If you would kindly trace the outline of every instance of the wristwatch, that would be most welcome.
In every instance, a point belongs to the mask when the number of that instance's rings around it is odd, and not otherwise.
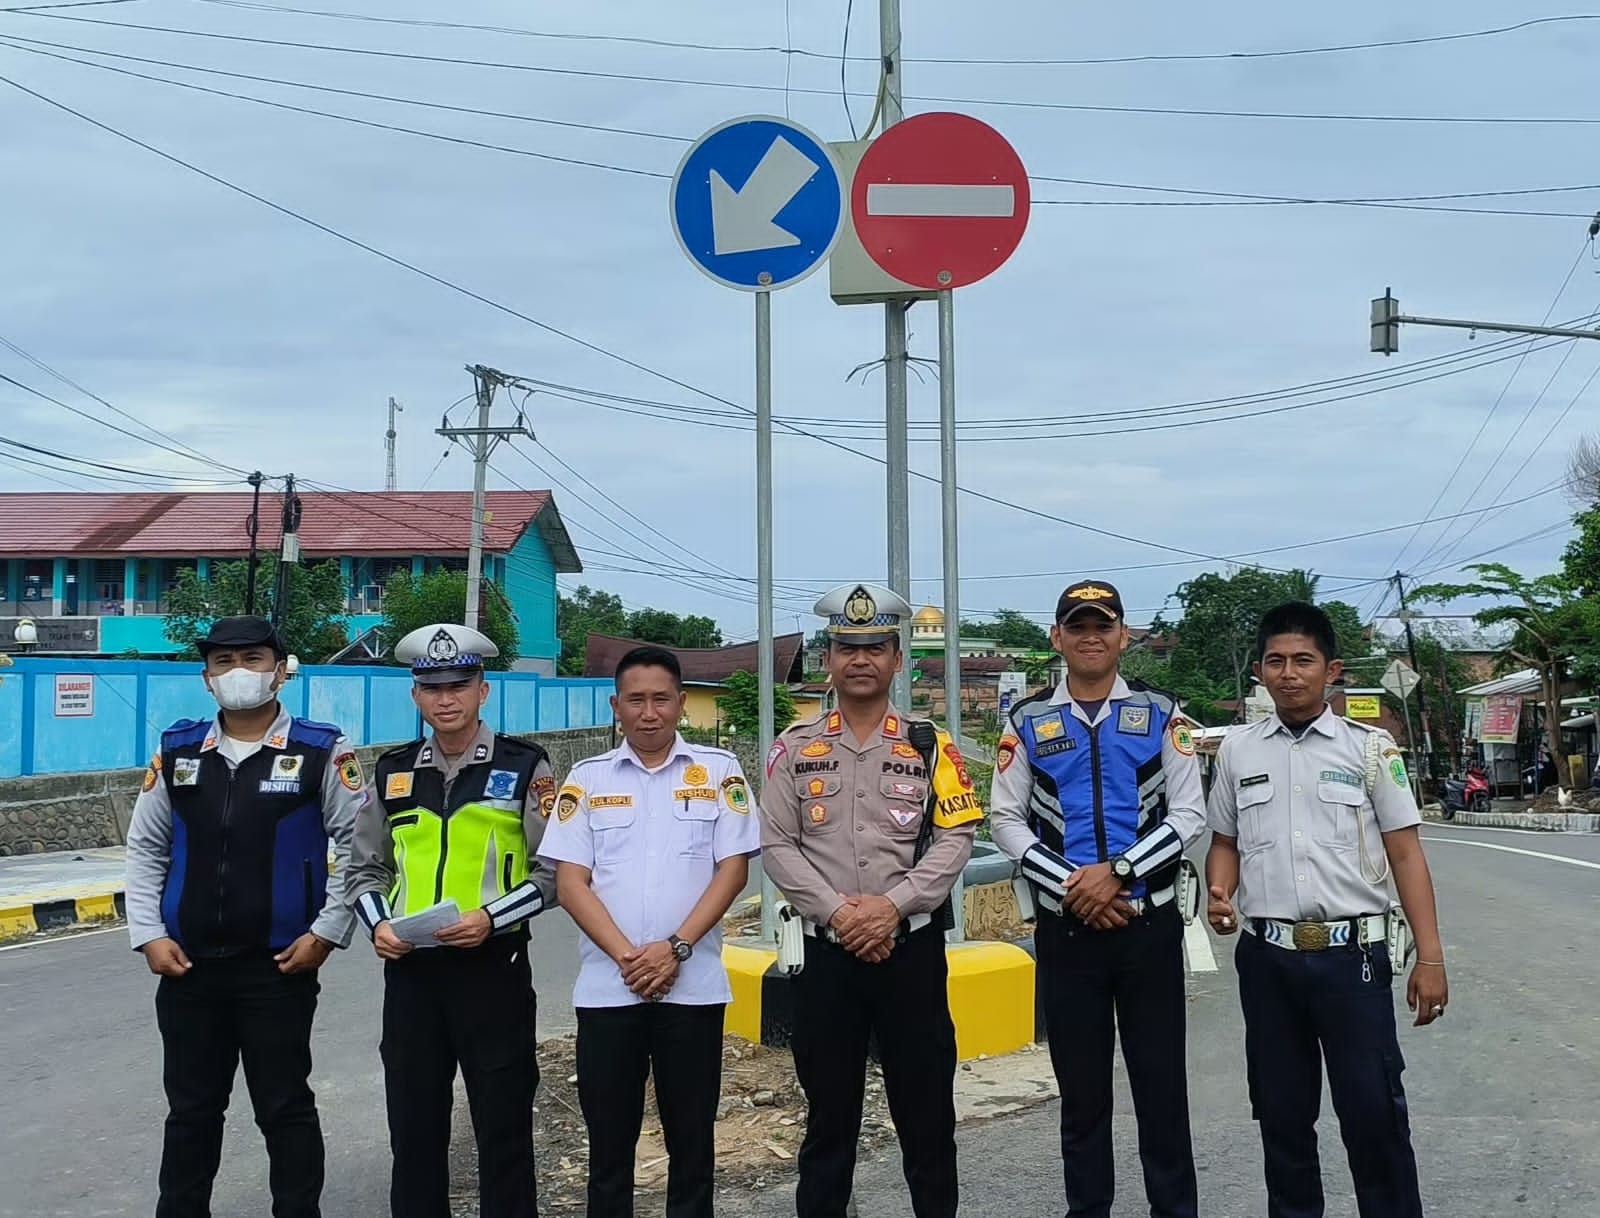
[[[1127,880],[1133,878],[1134,868],[1131,862],[1124,856],[1118,855],[1109,860],[1112,873],[1118,880]]]
[[[691,957],[693,950],[693,944],[681,938],[675,934],[671,934],[668,941],[673,955],[678,962],[685,962]]]

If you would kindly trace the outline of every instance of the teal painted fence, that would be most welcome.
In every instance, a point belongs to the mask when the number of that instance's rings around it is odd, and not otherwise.
[[[142,766],[156,748],[162,730],[177,719],[211,717],[217,707],[202,683],[200,664],[152,661],[79,660],[22,657],[0,671],[0,778]],[[374,744],[410,740],[422,733],[420,719],[410,697],[411,679],[403,669],[380,667],[306,666],[281,690],[280,699],[294,715],[340,725],[354,744]],[[482,714],[497,731],[520,733],[610,725],[612,683],[605,679],[548,678],[526,673],[489,673],[490,694]]]

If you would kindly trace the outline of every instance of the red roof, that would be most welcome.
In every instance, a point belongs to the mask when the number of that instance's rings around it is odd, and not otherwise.
[[[736,671],[758,673],[760,652],[759,642],[746,642],[715,649],[690,649],[667,647],[679,660],[684,683],[720,684]],[[613,677],[618,662],[626,653],[644,644],[640,640],[590,633],[586,640],[584,676],[589,677]],[[805,635],[794,633],[776,636],[773,641],[774,671],[777,682],[786,684],[800,680],[803,676],[802,652]]]
[[[250,545],[245,525],[253,503],[251,493],[59,493],[0,493],[0,557],[106,556],[221,557],[247,554]],[[299,535],[302,552],[311,557],[466,553],[470,545],[471,495],[467,492],[324,492],[300,491],[302,510]],[[531,524],[538,526],[559,571],[580,571],[581,566],[549,491],[488,491],[486,498],[485,549],[493,553],[508,553]],[[276,549],[280,541],[281,493],[263,492],[257,541],[261,549]]]

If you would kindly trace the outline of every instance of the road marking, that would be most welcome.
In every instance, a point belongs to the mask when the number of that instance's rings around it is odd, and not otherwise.
[[[1189,971],[1200,973],[1217,972],[1218,968],[1209,939],[1209,935],[1206,922],[1199,918],[1186,925],[1184,931],[1184,944],[1188,961]]]
[[[19,950],[113,933],[127,933],[126,925],[90,930],[69,934],[53,935],[39,938],[26,942],[4,946],[0,946],[0,953]]]
[[[1446,837],[1422,837],[1423,841],[1437,843],[1461,845],[1493,850],[1562,863],[1594,870],[1600,870],[1600,863],[1576,858],[1493,843]]]
[[[873,216],[1011,218],[1015,213],[1014,188],[1007,185],[900,184],[874,183],[867,186],[867,214]]]

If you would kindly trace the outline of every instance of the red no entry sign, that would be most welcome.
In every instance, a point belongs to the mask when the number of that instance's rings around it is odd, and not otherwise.
[[[855,231],[865,251],[885,272],[904,282],[926,290],[957,288],[977,282],[1001,266],[1020,243],[1029,216],[1030,196],[1027,174],[1016,152],[998,132],[979,120],[951,112],[915,116],[891,127],[875,141],[861,159],[854,178],[851,203]]]

